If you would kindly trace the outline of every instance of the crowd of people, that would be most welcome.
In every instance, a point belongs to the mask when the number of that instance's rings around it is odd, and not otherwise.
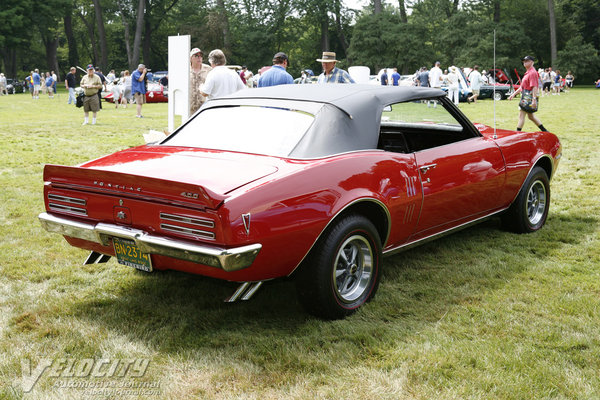
[[[256,75],[243,66],[239,72],[229,68],[225,54],[219,49],[212,50],[208,56],[208,64],[203,63],[204,53],[198,47],[190,50],[190,84],[189,111],[191,116],[208,100],[230,94],[246,88],[293,84],[295,80],[288,71],[289,59],[283,51],[274,54],[271,66],[261,68]],[[97,113],[102,107],[101,92],[109,87],[116,108],[136,103],[136,118],[143,118],[142,108],[146,101],[147,83],[150,72],[143,63],[131,73],[126,69],[117,77],[113,69],[105,77],[100,69],[90,64],[81,80],[77,80],[76,68],[72,66],[64,81],[68,94],[67,104],[77,104],[76,87],[80,86],[83,92],[84,125],[96,123]],[[558,70],[550,68],[536,70],[532,67],[535,60],[529,55],[522,59],[527,71],[518,89],[511,94],[509,100],[520,94],[530,102],[526,108],[521,107],[517,129],[521,130],[526,116],[542,130],[546,130],[533,113],[537,110],[537,104],[539,96],[556,95],[573,87],[574,75],[570,70],[564,78]],[[424,87],[445,88],[451,101],[458,105],[461,78],[467,81],[471,91],[468,102],[477,102],[482,85],[496,83],[494,74],[486,71],[479,72],[480,67],[476,65],[471,68],[460,69],[453,65],[442,71],[440,62],[436,61],[430,69],[424,66],[412,75],[410,84]],[[356,83],[347,71],[337,67],[336,53],[327,51],[315,60],[321,63],[323,71],[317,78],[310,69],[303,69],[298,83]],[[24,80],[33,99],[39,99],[40,92],[52,99],[57,92],[57,77],[54,71],[41,73],[36,69]],[[376,78],[381,85],[399,86],[402,78],[397,68],[381,70]],[[0,72],[0,95],[6,94],[6,77]],[[160,80],[165,87],[168,83],[168,75]],[[427,104],[436,108],[438,102],[432,101]],[[600,88],[600,79],[594,84]],[[90,123],[89,112],[93,114]]]

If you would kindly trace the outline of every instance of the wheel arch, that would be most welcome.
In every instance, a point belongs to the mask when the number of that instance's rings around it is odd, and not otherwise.
[[[550,181],[552,177],[553,172],[553,164],[552,159],[550,155],[544,154],[536,161],[532,164],[524,180],[516,194],[512,200],[510,204],[511,205],[514,203],[524,186],[527,179],[533,171],[535,167],[539,167],[543,169],[546,173],[549,180]]]
[[[311,252],[317,243],[323,236],[323,235],[335,222],[349,214],[358,214],[363,216],[370,220],[374,225],[380,237],[383,249],[390,233],[391,225],[391,215],[385,204],[379,200],[374,198],[360,198],[349,203],[338,211],[330,220],[322,230],[302,259],[288,276],[293,275],[299,268]]]
[[[546,173],[550,181],[554,173],[553,168],[553,162],[551,156],[547,155],[544,155],[537,160],[532,167],[531,170],[537,166],[538,166],[545,170]]]
[[[389,211],[385,205],[380,201],[373,198],[366,198],[357,200],[349,204],[334,217],[330,223],[346,215],[355,213],[356,214],[363,215],[373,223],[380,237],[382,248],[384,247],[389,235],[391,227],[391,219]]]

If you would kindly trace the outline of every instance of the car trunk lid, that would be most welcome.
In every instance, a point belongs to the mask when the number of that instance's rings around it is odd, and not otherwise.
[[[44,171],[44,180],[56,187],[67,187],[75,189],[108,193],[131,197],[160,199],[171,202],[182,203],[198,207],[217,208],[230,192],[249,183],[276,172],[277,167],[258,157],[260,161],[249,162],[249,158],[236,158],[222,152],[200,151],[176,151],[168,148],[161,151],[155,148],[146,147],[141,150],[131,149],[92,161],[77,167],[46,165]]]

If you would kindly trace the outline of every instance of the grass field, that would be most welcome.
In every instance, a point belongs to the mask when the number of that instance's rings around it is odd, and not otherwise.
[[[33,100],[25,94],[0,97],[0,383],[0,399],[100,399],[104,398],[179,399],[595,399],[600,398],[600,158],[598,133],[600,126],[600,91],[583,87],[566,95],[543,97],[538,115],[546,127],[561,138],[564,155],[552,185],[552,202],[546,227],[532,235],[517,235],[501,230],[496,219],[384,260],[382,281],[376,299],[347,319],[330,323],[305,314],[296,301],[294,285],[288,281],[267,283],[250,302],[227,304],[221,303],[238,285],[174,272],[145,274],[115,263],[81,266],[87,253],[69,246],[60,236],[44,232],[36,217],[44,208],[42,196],[42,170],[45,163],[73,165],[142,142],[142,132],[167,128],[167,104],[145,104],[144,119],[137,119],[133,108],[116,110],[106,103],[96,126],[81,126],[83,110],[67,105],[64,91],[59,98]],[[493,124],[493,103],[489,100],[459,106],[474,121]],[[514,129],[517,121],[517,101],[496,103],[497,127]],[[46,360],[53,362],[27,394],[28,375]],[[129,359],[148,364],[142,377],[122,367]],[[96,367],[101,359],[107,359],[103,374],[85,373],[90,359]],[[524,130],[536,128],[527,121]],[[106,371],[115,362],[114,374]]]

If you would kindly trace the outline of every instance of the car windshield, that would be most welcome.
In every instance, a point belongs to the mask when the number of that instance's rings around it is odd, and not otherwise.
[[[287,157],[298,143],[314,120],[314,116],[305,112],[287,109],[251,106],[237,106],[233,107],[218,107],[205,109],[173,135],[162,142],[163,145],[192,147],[254,153],[282,157]]]

